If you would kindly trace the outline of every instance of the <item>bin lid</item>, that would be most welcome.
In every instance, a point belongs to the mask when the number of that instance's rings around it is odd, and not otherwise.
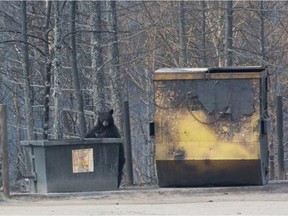
[[[266,67],[258,66],[247,66],[243,67],[230,67],[208,68],[162,68],[155,71],[153,75],[153,80],[156,81],[165,80],[194,79],[253,79],[257,78],[258,79],[267,76]]]
[[[101,144],[106,143],[104,144],[115,143],[123,143],[123,139],[121,138],[90,138],[78,139],[74,138],[76,139],[56,139],[42,140],[22,141],[20,142],[22,146],[40,146],[44,147],[48,146],[62,146],[73,145],[92,144]]]

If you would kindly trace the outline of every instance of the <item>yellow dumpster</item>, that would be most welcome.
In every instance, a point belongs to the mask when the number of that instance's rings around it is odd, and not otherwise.
[[[154,115],[156,155],[156,164],[159,187],[215,186],[248,185],[261,185],[267,183],[268,177],[268,154],[267,133],[269,125],[269,119],[267,107],[267,70],[262,67],[238,67],[236,68],[163,68],[154,72],[153,77],[155,95],[155,111]]]

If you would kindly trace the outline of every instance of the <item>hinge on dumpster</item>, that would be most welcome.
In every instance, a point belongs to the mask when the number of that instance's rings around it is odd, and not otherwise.
[[[29,175],[23,175],[23,177],[29,179],[33,179],[34,182],[37,182],[37,173],[35,172],[33,172]]]
[[[271,121],[269,117],[267,119],[267,117],[261,120],[261,130],[262,134],[266,134],[270,132],[271,128]]]
[[[155,123],[154,122],[150,122],[149,125],[149,135],[151,136],[155,136]]]

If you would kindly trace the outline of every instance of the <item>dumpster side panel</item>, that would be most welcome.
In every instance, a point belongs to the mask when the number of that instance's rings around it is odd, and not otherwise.
[[[44,148],[40,146],[31,146],[34,150],[34,155],[35,159],[34,163],[36,176],[36,181],[34,181],[35,188],[36,188],[35,192],[40,193],[46,193],[48,192],[47,185],[47,175],[46,164],[46,160],[44,160],[46,153]],[[40,140],[39,142],[41,142]]]
[[[259,80],[236,80],[239,82],[231,82],[231,80],[223,81],[213,80],[213,82],[202,80],[187,80],[183,81],[169,81],[156,84],[156,94],[155,101],[156,105],[155,118],[155,127],[156,131],[155,138],[157,147],[156,150],[156,159],[161,160],[188,159],[186,160],[231,159],[259,159],[260,155],[260,117],[259,94]]]
[[[52,146],[46,146],[47,182],[48,192],[72,192],[110,190],[117,189],[119,148],[119,144],[113,144],[80,145]],[[79,155],[80,158],[73,159],[73,150],[75,153],[75,150],[81,152],[81,150],[85,150],[84,152],[94,153],[88,157]],[[76,165],[78,166],[82,166],[82,168],[75,168]],[[72,163],[79,163],[79,164],[74,164],[74,168]]]
[[[165,80],[165,74],[159,79],[154,80],[155,88],[155,128],[156,162],[159,186],[188,186],[211,185],[227,185],[264,184],[262,156],[266,158],[260,145],[265,145],[261,138],[262,114],[260,100],[260,82],[261,74],[251,78],[248,73],[240,76],[236,73],[230,79],[228,75],[223,78],[223,74],[213,74],[213,79],[202,78],[197,75],[195,79],[170,79]],[[188,75],[193,78],[193,74]],[[186,74],[182,74],[184,78]]]

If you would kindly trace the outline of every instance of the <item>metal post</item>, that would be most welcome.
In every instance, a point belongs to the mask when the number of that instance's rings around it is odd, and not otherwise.
[[[9,172],[8,155],[8,151],[7,132],[7,112],[6,105],[2,105],[1,103],[0,108],[0,139],[2,150],[2,173],[3,191],[3,195],[7,198],[9,198],[10,194],[9,185]]]
[[[129,105],[128,101],[124,101],[123,104],[123,108],[124,126],[124,142],[125,160],[125,164],[127,176],[127,183],[128,185],[132,185],[133,183],[133,174],[132,157],[131,138],[130,124]]]
[[[282,96],[277,96],[277,111],[276,115],[277,125],[277,129],[278,147],[278,161],[279,179],[281,180],[285,179],[284,159],[284,155],[283,136],[283,109]]]

